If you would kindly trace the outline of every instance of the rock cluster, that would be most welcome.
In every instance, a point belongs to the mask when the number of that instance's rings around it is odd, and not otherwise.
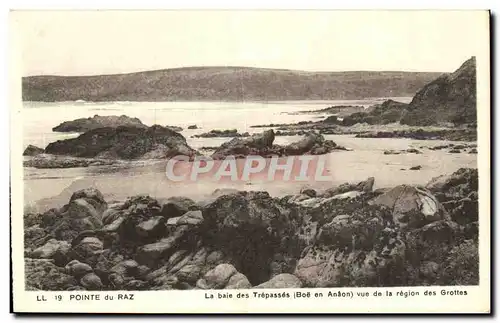
[[[99,191],[91,188],[75,192],[65,206],[39,214],[25,214],[25,258],[26,288],[30,290],[155,290],[178,289],[227,289],[367,286],[454,285],[478,285],[478,222],[477,169],[461,169],[454,173],[434,179],[425,188],[403,185],[392,188],[373,190],[374,178],[355,184],[344,184],[321,193],[306,187],[299,194],[273,198],[267,192],[217,191],[208,200],[197,202],[185,197],[172,197],[162,203],[148,196],[134,196],[123,202],[108,204]]]
[[[243,133],[241,134],[235,129],[229,129],[225,130],[212,130],[206,133],[199,134],[197,135],[193,135],[194,138],[205,138],[224,137],[230,137],[228,138],[237,137],[246,137],[250,136],[248,132]]]
[[[309,132],[300,140],[285,146],[278,145],[274,145],[275,133],[273,130],[268,130],[261,133],[255,134],[247,138],[235,138],[221,145],[211,156],[214,159],[222,159],[230,155],[239,158],[251,155],[257,155],[265,157],[276,156],[314,155],[322,155],[337,150],[346,150],[346,148],[339,146],[334,142],[330,140],[325,140],[323,136],[313,132]]]

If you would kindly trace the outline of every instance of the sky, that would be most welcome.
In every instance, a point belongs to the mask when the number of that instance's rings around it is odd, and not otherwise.
[[[17,56],[21,63],[23,76],[36,75],[90,75],[124,73],[191,66],[243,66],[314,71],[348,71],[357,70],[453,72],[467,59],[484,51],[484,37],[477,37],[489,31],[486,11],[289,11],[19,11],[11,13],[11,29]]]

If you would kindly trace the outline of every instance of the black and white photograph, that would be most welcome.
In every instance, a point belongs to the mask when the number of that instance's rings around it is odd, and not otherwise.
[[[10,107],[16,130],[12,135],[11,164],[12,206],[14,302],[36,304],[36,311],[60,311],[63,302],[69,310],[122,311],[141,311],[141,293],[153,292],[143,312],[151,311],[155,299],[184,299],[184,311],[263,312],[262,301],[282,312],[299,310],[301,298],[323,302],[322,311],[342,300],[355,312],[356,304],[374,302],[374,310],[389,311],[428,305],[430,309],[489,311],[490,190],[489,15],[489,11],[435,11],[236,10],[70,11],[12,11],[11,20],[15,41],[17,104]],[[153,312],[169,311],[158,303]]]

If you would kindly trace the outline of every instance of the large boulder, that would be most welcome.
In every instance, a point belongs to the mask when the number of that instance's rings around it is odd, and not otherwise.
[[[174,196],[168,198],[162,205],[160,214],[166,219],[177,217],[181,216],[187,212],[193,210],[198,210],[199,208],[193,200],[189,198],[180,196]]]
[[[224,289],[227,285],[231,286],[236,287],[238,281],[243,280],[242,285],[247,285],[240,273],[236,269],[233,265],[229,264],[220,264],[205,274],[204,277],[197,282],[197,286],[202,289]],[[234,275],[238,275],[230,284],[229,283],[231,279]]]
[[[133,245],[140,245],[153,242],[160,238],[164,237],[167,233],[164,224],[165,221],[161,212],[161,207],[157,200],[150,197],[139,195],[128,199],[122,204],[115,205],[103,213],[103,221],[106,225],[103,227],[103,231],[110,232],[115,232],[120,236],[120,241],[130,243]]]
[[[445,200],[458,199],[466,197],[473,192],[477,193],[478,189],[478,170],[471,168],[461,168],[452,174],[439,176],[432,179],[426,186],[427,189],[437,195],[442,195]]]
[[[56,253],[67,254],[71,248],[71,243],[64,241],[59,241],[55,239],[50,239],[46,244],[34,250],[31,255],[32,258],[36,258],[49,259],[53,258]]]
[[[43,223],[47,231],[57,240],[71,241],[78,236],[81,232],[99,230],[102,226],[102,214],[107,207],[107,204],[99,191],[93,188],[89,188],[75,192],[70,199],[69,203],[59,210],[50,210],[42,215]]]
[[[45,152],[50,154],[59,155],[67,155],[77,157],[94,157],[106,159],[124,159],[128,160],[141,158],[149,152],[162,148],[163,153],[159,155],[156,152],[155,157],[160,158],[171,158],[179,155],[183,155],[192,157],[196,155],[196,151],[188,145],[185,138],[180,134],[167,128],[157,125],[151,127],[141,128],[125,126],[97,128],[86,132],[76,138],[61,140],[51,143],[46,147]]]
[[[295,276],[291,274],[287,274],[285,273],[273,277],[273,278],[266,282],[254,287],[255,288],[267,288],[271,289],[280,288],[301,288],[302,286],[302,282]]]
[[[94,273],[89,273],[85,275],[80,279],[80,284],[87,290],[94,290],[96,291],[101,290],[104,286],[99,276],[98,276]]]
[[[132,118],[124,115],[118,116],[104,116],[94,115],[93,117],[76,119],[71,121],[66,121],[51,129],[55,132],[84,132],[95,129],[100,128],[108,127],[115,128],[119,126],[125,126],[141,128],[148,128],[137,118]]]
[[[393,220],[402,228],[417,228],[432,222],[445,219],[450,219],[449,215],[439,201],[428,191],[424,189],[406,185],[400,185],[381,195],[376,197],[369,202],[373,205],[379,205],[387,207],[392,210]]]
[[[448,212],[452,220],[460,224],[466,224],[478,221],[479,216],[478,201],[478,170],[469,168],[461,168],[449,175],[444,175],[434,178],[427,184],[426,188],[433,192],[438,199],[442,202],[444,207]]]
[[[219,159],[224,159],[225,157],[230,155],[235,156],[241,156],[256,155],[265,156],[273,153],[272,149],[275,135],[273,130],[268,130],[261,133],[252,135],[252,136],[245,138],[235,138],[223,144],[213,153],[211,157],[216,160]]]
[[[155,265],[160,258],[168,257],[168,255],[174,252],[176,248],[178,248],[186,234],[189,232],[188,226],[179,226],[171,235],[156,242],[149,244],[141,246],[137,251],[136,260],[139,264],[143,264],[152,267]]]
[[[85,263],[83,263],[77,260],[71,260],[65,267],[65,269],[66,273],[76,278],[76,279],[80,279],[81,278],[87,274],[93,272],[93,270],[91,266]]]

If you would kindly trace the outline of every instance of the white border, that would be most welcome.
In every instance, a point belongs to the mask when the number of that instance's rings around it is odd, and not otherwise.
[[[290,8],[329,9],[336,8],[340,9],[373,8],[393,8],[410,9],[408,8],[435,9],[483,9],[498,6],[497,2],[493,1],[484,1],[478,0],[473,2],[467,1],[429,1],[425,0],[417,1],[405,1],[403,5],[400,1],[379,1],[374,7],[373,2],[356,0],[344,4],[337,4],[333,6],[322,1],[311,0],[306,3],[297,1],[283,1],[279,2],[263,1],[257,0],[252,2],[252,4],[245,4],[241,2],[236,6],[234,2],[224,1],[212,1],[210,6],[201,1],[183,1],[169,2],[167,7],[164,1],[156,1],[146,0],[140,1],[140,6],[132,1],[100,1],[91,0],[80,3],[73,1],[46,1],[42,7],[38,1],[10,1],[5,2],[9,8],[30,9],[40,8],[41,9],[72,9],[76,8],[87,9],[97,8],[101,9],[108,8],[121,8],[126,9],[141,8],[145,9],[149,8],[205,8],[209,7],[214,9],[221,8],[236,8],[240,9],[253,8]],[[2,109],[4,119],[0,118],[5,123],[3,128],[6,133],[0,138],[7,141],[4,147],[8,146],[10,142],[9,138],[8,109]],[[6,166],[5,179],[2,194],[2,201],[6,201],[4,210],[7,209],[9,202],[6,197],[8,196],[8,185],[7,187],[8,171]],[[3,59],[7,66],[9,66],[9,60]],[[7,242],[8,231],[3,236]],[[2,36],[7,36],[7,32],[1,32]],[[8,266],[4,273],[6,278],[8,270]],[[6,11],[1,18],[6,18]],[[7,86],[1,88],[5,90]],[[495,88],[495,92],[499,89]]]

